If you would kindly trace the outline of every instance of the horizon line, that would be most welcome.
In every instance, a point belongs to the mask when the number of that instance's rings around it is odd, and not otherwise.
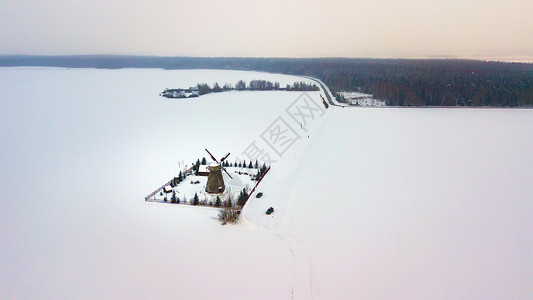
[[[166,58],[227,58],[254,59],[252,58],[263,59],[311,59],[357,59],[380,60],[467,60],[500,62],[513,63],[522,63],[533,64],[533,55],[437,55],[415,56],[382,56],[378,57],[362,56],[316,56],[312,57],[280,56],[203,56],[177,55],[143,54],[98,54],[94,53],[92,54],[0,54],[0,57],[80,57],[143,57]]]

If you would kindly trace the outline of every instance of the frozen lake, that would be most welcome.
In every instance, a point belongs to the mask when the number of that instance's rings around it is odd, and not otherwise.
[[[254,299],[306,299],[381,298],[435,299],[466,298],[527,299],[532,297],[533,243],[531,214],[533,206],[533,110],[463,109],[331,108],[311,123],[305,132],[296,128],[301,138],[278,159],[262,185],[265,197],[249,202],[240,225],[222,227],[214,218],[217,210],[143,202],[145,196],[175,175],[178,162],[190,163],[203,156],[206,147],[219,156],[229,151],[238,157],[276,118],[286,116],[285,110],[301,95],[295,92],[230,92],[183,100],[170,100],[157,96],[164,88],[187,87],[204,81],[209,84],[264,79],[284,84],[307,79],[283,75],[236,71],[194,70],[110,70],[34,68],[0,68],[0,189],[2,193],[0,215],[0,295],[9,299],[66,299],[125,298],[194,299],[217,298]],[[263,211],[270,206],[277,207],[274,216],[266,217]],[[320,104],[320,92],[309,93]]]

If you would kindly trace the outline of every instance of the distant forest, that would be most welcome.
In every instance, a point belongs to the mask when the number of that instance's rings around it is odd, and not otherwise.
[[[348,91],[359,91],[371,94],[378,99],[385,100],[387,105],[402,106],[480,106],[503,107],[533,107],[533,64],[490,62],[463,60],[356,59],[348,58],[312,58],[308,59],[288,58],[205,58],[183,57],[121,56],[91,55],[93,56],[0,56],[0,66],[47,66],[77,68],[104,68],[108,69],[129,68],[198,69],[215,69],[252,70],[297,75],[303,75],[315,77],[325,82],[333,92]]]

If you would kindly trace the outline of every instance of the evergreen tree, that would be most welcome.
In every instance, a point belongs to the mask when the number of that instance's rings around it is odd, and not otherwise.
[[[201,163],[201,165],[206,165],[207,163],[206,159],[207,158],[203,157]]]
[[[237,205],[241,207],[244,206],[247,200],[248,196],[248,192],[246,188],[244,188],[240,193],[237,201]]]
[[[199,158],[196,162],[194,167],[195,175],[198,175],[199,171],[200,161]]]
[[[231,84],[227,83],[225,83],[223,87],[224,92],[225,91],[232,90],[233,88]]]
[[[199,203],[199,198],[196,192],[195,195],[194,195],[192,204],[194,205],[198,205]]]
[[[197,84],[197,87],[200,95],[204,95],[210,93],[212,91],[209,85],[205,83],[201,83],[203,84]]]
[[[222,90],[222,89],[219,85],[218,83],[215,83],[213,88],[212,91],[215,92],[221,92]]]
[[[178,177],[178,183],[179,183],[183,180],[183,176],[182,171],[180,171]]]
[[[251,162],[250,160],[248,167],[249,168],[253,168],[252,160]]]
[[[222,203],[220,198],[221,197],[217,196],[214,206],[217,207],[221,207]]]
[[[171,203],[176,203],[177,198],[176,200],[176,194],[174,190],[172,193],[171,199]]]
[[[257,158],[254,165],[254,168],[258,169],[258,163]]]
[[[240,90],[245,90],[246,88],[246,83],[242,80],[240,80],[236,83],[235,88],[236,89],[242,91]]]

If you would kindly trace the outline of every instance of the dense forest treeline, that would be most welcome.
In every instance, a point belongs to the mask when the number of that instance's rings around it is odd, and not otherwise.
[[[317,58],[302,59],[294,58],[206,58],[184,57],[124,56],[92,55],[94,56],[0,56],[0,66],[41,66],[99,68],[154,68],[177,69],[217,69],[250,70],[299,75],[305,75],[319,78],[327,84],[332,91],[358,91],[373,94],[375,98],[385,100],[387,105],[410,106],[453,106],[457,105],[474,106],[518,107],[533,106],[533,64],[526,64],[476,61],[466,60],[422,60],[386,59]]]

